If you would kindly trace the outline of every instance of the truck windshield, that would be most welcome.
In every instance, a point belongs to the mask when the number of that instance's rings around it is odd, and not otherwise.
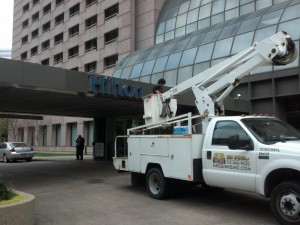
[[[277,119],[269,118],[246,118],[241,120],[244,124],[252,133],[258,140],[259,141],[265,144],[273,144],[277,142],[283,142],[295,140],[299,140],[300,138],[300,134],[297,130],[286,123],[283,122]]]

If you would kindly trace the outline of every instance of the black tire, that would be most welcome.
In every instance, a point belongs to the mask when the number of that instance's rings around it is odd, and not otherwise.
[[[292,182],[285,182],[280,184],[276,186],[272,192],[270,204],[271,204],[271,209],[274,215],[281,225],[299,225],[300,223],[300,183],[291,181]]]
[[[150,196],[151,197],[155,199],[163,199],[167,197],[169,193],[168,192],[168,181],[164,176],[163,172],[158,168],[151,168],[147,174],[146,179],[146,184],[147,190]]]
[[[3,156],[3,162],[6,163],[10,162],[10,161],[7,157],[5,153]]]
[[[31,162],[32,160],[32,158],[30,158],[26,159],[27,162]]]
[[[131,184],[134,188],[135,187],[145,186],[146,182],[145,175],[143,174],[132,172],[131,173]]]

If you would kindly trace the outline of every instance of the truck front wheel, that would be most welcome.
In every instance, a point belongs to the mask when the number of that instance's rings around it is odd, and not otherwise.
[[[275,216],[281,224],[286,225],[293,225],[300,224],[300,184],[297,182],[285,182],[276,186],[273,191],[271,197],[271,209]]]
[[[162,199],[166,197],[167,196],[168,188],[167,180],[164,176],[163,172],[158,168],[151,168],[147,174],[146,179],[146,184],[147,190],[150,196],[151,197],[155,199]]]

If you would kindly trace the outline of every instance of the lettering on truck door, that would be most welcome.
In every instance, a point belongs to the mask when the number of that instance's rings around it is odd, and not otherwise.
[[[247,133],[241,126],[240,124],[235,121],[228,120],[216,121],[213,132],[208,141],[203,152],[204,170],[203,170],[206,183],[212,186],[218,186],[228,188],[237,188],[241,190],[251,191],[255,191],[256,162],[257,154],[254,150],[243,150],[249,147],[243,147],[233,150],[228,148],[229,137],[238,135],[240,143],[251,141],[253,147],[253,141]]]

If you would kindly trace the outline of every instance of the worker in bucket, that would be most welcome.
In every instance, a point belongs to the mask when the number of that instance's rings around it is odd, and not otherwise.
[[[153,93],[155,94],[159,94],[163,93],[163,87],[162,89],[163,85],[165,85],[166,82],[165,81],[162,77],[160,80],[159,78],[157,85],[156,84],[153,88]]]

